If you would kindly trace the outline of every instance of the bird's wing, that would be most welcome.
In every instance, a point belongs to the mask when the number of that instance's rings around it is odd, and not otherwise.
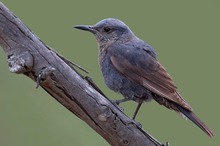
[[[121,44],[119,45],[112,45],[112,46],[108,48],[108,53],[109,51],[111,61],[114,66],[118,71],[131,80],[139,84],[140,84],[149,90],[158,95],[174,102],[187,109],[191,111],[192,110],[190,106],[181,96],[177,91],[177,87],[175,86],[173,81],[171,77],[167,72],[163,66],[152,56],[148,49],[144,48],[136,47],[129,45],[125,45]]]

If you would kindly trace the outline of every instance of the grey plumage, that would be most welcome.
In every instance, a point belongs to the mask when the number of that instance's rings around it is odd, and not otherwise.
[[[138,106],[133,117],[134,119],[143,101],[149,101],[153,99],[162,105],[168,108],[176,111],[186,116],[205,132],[211,137],[213,133],[199,118],[195,116],[190,106],[181,96],[178,92],[176,87],[171,77],[157,59],[156,54],[153,48],[148,44],[142,40],[135,36],[128,26],[121,21],[117,19],[112,18],[108,18],[103,20],[99,22],[94,26],[84,25],[75,26],[75,28],[87,31],[89,31],[94,34],[96,38],[99,45],[99,60],[100,66],[105,82],[108,87],[116,92],[120,93],[126,98],[123,100],[119,100],[118,104],[124,101],[131,100],[138,102]]]

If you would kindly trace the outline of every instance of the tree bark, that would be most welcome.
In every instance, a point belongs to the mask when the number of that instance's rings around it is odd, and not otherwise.
[[[74,114],[84,121],[103,137],[110,144],[116,146],[122,146],[126,145],[135,146],[159,146],[163,145],[149,135],[132,120],[125,115],[104,96],[95,86],[81,75],[71,66],[69,61],[62,57],[45,44],[29,29],[7,8],[0,2],[0,46],[2,47],[8,58],[9,70],[14,73],[23,74],[35,81],[37,85],[37,87],[40,86],[59,102]]]

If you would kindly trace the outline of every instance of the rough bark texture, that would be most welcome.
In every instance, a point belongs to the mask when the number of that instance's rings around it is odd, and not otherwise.
[[[0,2],[0,45],[8,57],[9,70],[14,73],[22,73],[29,77],[34,81],[65,107],[85,122],[104,138],[105,138],[108,143],[115,146],[131,145],[132,146],[160,146],[162,145],[153,138],[126,116],[105,97],[98,92],[94,87],[71,67],[65,59],[56,53],[50,48],[47,46],[32,32],[13,14]]]

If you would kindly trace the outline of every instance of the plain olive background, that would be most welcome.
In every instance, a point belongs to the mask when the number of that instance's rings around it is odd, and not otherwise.
[[[219,134],[220,127],[219,106],[220,98],[218,94],[219,90],[220,61],[219,57],[220,51],[219,45],[220,41],[220,1],[214,0],[207,1],[203,0],[193,0],[177,1],[173,0],[165,1],[157,1],[153,0],[143,1],[87,1],[83,0],[73,1],[48,1],[42,0],[34,1],[20,0],[18,1],[6,0],[1,1],[36,34],[39,38],[58,52],[69,59],[87,69],[94,80],[108,97],[112,99],[121,99],[122,96],[111,91],[104,85],[103,80],[98,64],[97,58],[98,48],[94,37],[90,34],[79,30],[73,29],[73,25],[84,24],[94,24],[104,18],[112,17],[120,19],[126,23],[133,31],[136,35],[153,46],[158,54],[158,58],[172,76],[180,92],[186,101],[188,101],[193,108],[195,113],[214,131],[215,136],[211,139],[207,136],[191,122],[184,119],[174,112],[169,110],[153,101],[143,105],[137,117],[137,121],[142,123],[143,128],[151,134],[162,143],[169,141],[171,146],[215,146],[220,145]],[[76,145],[85,146],[104,146],[109,144],[86,124],[71,113],[56,101],[41,88],[35,90],[35,83],[27,77],[10,73],[7,65],[5,53],[0,48],[0,146],[72,146]],[[136,105],[134,102],[129,102],[122,104],[127,115],[131,117]]]

